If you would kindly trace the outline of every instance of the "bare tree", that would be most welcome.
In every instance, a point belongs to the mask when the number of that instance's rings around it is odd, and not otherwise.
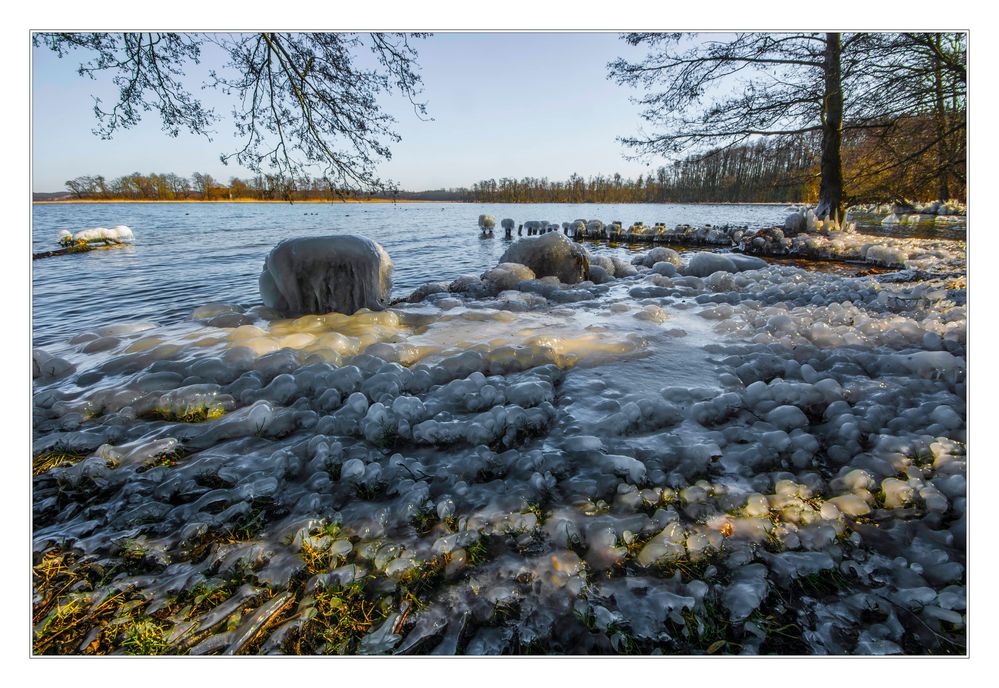
[[[646,89],[636,100],[644,107],[643,118],[654,127],[653,132],[620,139],[640,156],[657,155],[671,157],[682,151],[715,153],[757,137],[787,137],[813,133],[821,136],[819,201],[817,212],[821,217],[841,216],[845,196],[841,148],[844,135],[867,130],[887,131],[899,117],[912,111],[911,88],[901,88],[906,72],[899,65],[913,65],[913,46],[922,44],[929,53],[935,50],[934,34],[886,34],[790,33],[786,34],[746,33],[711,36],[682,34],[632,33],[623,36],[628,43],[649,48],[647,56],[637,63],[618,58],[609,65],[610,76],[619,83]],[[940,51],[939,68],[952,75],[964,74],[964,57]]]
[[[629,33],[623,37],[630,45],[647,45],[650,54],[635,64],[619,58],[609,65],[610,76],[621,84],[646,88],[646,92],[636,100],[644,107],[643,118],[657,128],[653,133],[620,139],[641,155],[653,154],[671,156],[682,151],[716,151],[740,144],[754,137],[788,137],[819,131],[822,136],[821,170],[822,176],[818,212],[823,216],[838,215],[842,207],[842,165],[839,152],[843,125],[842,56],[845,46],[839,34],[802,33],[798,34],[741,33],[704,40],[703,36],[675,33]]]
[[[962,194],[966,183],[966,84],[967,36],[962,33],[895,33],[868,35],[865,42],[863,69],[854,80],[854,99],[863,104],[862,115],[871,126],[856,137],[867,151],[863,164],[857,165],[846,181],[864,196],[896,197],[899,191],[919,189],[943,199]]]
[[[220,155],[223,162],[233,160],[256,172],[267,166],[283,177],[296,177],[317,170],[330,187],[346,191],[382,189],[387,184],[376,176],[376,164],[391,157],[388,143],[400,140],[392,127],[395,120],[381,109],[378,100],[381,95],[398,91],[409,100],[418,116],[425,116],[425,104],[418,102],[421,85],[416,52],[409,39],[427,34],[377,33],[367,34],[266,32],[222,34],[152,33],[34,33],[33,45],[49,47],[61,57],[78,50],[91,56],[78,67],[79,75],[94,78],[107,74],[118,88],[118,101],[110,107],[95,99],[96,133],[105,138],[139,123],[143,112],[158,111],[166,134],[176,136],[183,130],[211,138],[213,125],[221,118],[202,104],[186,84],[185,67],[200,62],[203,46],[210,44],[223,49],[230,60],[224,68],[212,71],[207,87],[218,89],[234,98],[232,114],[239,143],[237,150]],[[360,54],[366,47],[374,58],[368,66]]]

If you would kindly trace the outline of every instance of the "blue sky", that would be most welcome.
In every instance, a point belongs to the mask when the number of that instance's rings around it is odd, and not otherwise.
[[[641,124],[637,107],[628,101],[633,92],[606,79],[608,61],[620,56],[637,58],[641,53],[611,33],[517,33],[497,34],[439,33],[418,43],[425,95],[432,121],[419,121],[408,102],[399,97],[383,99],[384,109],[396,116],[401,142],[392,146],[393,158],[379,167],[380,174],[411,190],[469,185],[481,179],[530,176],[562,179],[574,172],[587,176],[599,173],[635,176],[648,170],[646,162],[625,160],[625,150],[614,137],[636,133]],[[61,191],[66,180],[86,173],[113,177],[132,172],[175,172],[184,176],[200,170],[221,179],[246,174],[238,167],[222,165],[218,156],[235,148],[231,130],[223,119],[213,140],[183,134],[174,140],[161,132],[157,113],[148,113],[140,125],[105,142],[94,135],[93,96],[114,99],[115,91],[108,81],[94,81],[75,74],[83,53],[71,53],[61,60],[46,48],[33,48],[32,98],[33,102],[33,191]],[[206,51],[202,65],[188,74],[196,91],[222,115],[232,109],[224,97],[211,90],[197,90],[209,67],[220,67],[220,56]]]

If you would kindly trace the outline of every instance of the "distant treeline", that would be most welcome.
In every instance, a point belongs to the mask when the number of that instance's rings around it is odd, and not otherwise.
[[[717,149],[700,156],[692,156],[631,180],[618,174],[585,178],[574,174],[566,181],[552,181],[546,178],[484,180],[473,185],[469,200],[482,202],[547,203],[634,203],[773,202],[816,203],[819,193],[821,140],[817,133]],[[863,129],[843,136],[843,172],[848,185],[844,198],[847,204],[938,199],[940,168],[946,168],[949,176],[948,195],[966,201],[966,141],[961,133],[947,138],[946,159],[927,154],[926,135],[930,123],[926,117],[906,117],[895,120],[888,134]],[[963,121],[963,109],[952,116]]]
[[[803,139],[778,145],[763,141],[718,151],[708,156],[692,157],[669,166],[662,166],[647,175],[625,179],[619,174],[608,176],[599,175],[585,178],[575,174],[565,181],[551,181],[546,178],[485,180],[474,184],[471,190],[472,200],[483,202],[544,203],[634,203],[701,202],[805,202],[816,193],[817,181],[810,174],[813,161],[810,147]]]
[[[173,173],[134,173],[111,179],[99,175],[78,177],[64,183],[71,199],[90,200],[207,201],[250,200],[296,201],[315,200],[361,200],[374,197],[403,200],[431,200],[472,201],[471,191],[464,188],[410,192],[389,189],[379,194],[360,195],[334,188],[322,180],[305,178],[289,179],[274,175],[260,175],[246,179],[231,176],[227,182],[216,180],[212,175],[196,172],[187,178]],[[47,196],[65,198],[65,194],[35,194],[37,201]]]
[[[551,181],[545,178],[487,180],[465,187],[424,191],[389,190],[378,196],[390,199],[517,203],[631,203],[736,201],[753,202],[805,201],[813,190],[803,180],[813,159],[805,142],[779,146],[762,141],[754,144],[732,148],[702,159],[692,158],[633,180],[620,175],[583,177],[575,174],[565,181]],[[208,174],[197,173],[185,178],[173,173],[135,173],[109,180],[102,176],[83,176],[67,181],[66,186],[74,198],[110,200],[339,200],[357,198],[314,179],[283,179],[277,176],[261,175],[247,179],[232,177],[224,184]]]
[[[573,173],[566,181],[532,177],[489,179],[465,187],[420,191],[387,190],[376,196],[384,199],[503,203],[603,203],[778,202],[813,203],[818,199],[820,142],[817,135],[802,135],[780,139],[766,139],[690,157],[633,179],[616,174],[585,177]],[[109,180],[102,176],[82,176],[66,182],[66,187],[76,199],[129,200],[280,200],[289,201],[322,200],[334,201],[370,198],[336,189],[323,180],[262,175],[246,179],[231,177],[226,184],[198,171],[187,178],[171,173],[135,173]],[[937,169],[926,164],[922,136],[928,124],[923,118],[914,117],[895,123],[890,148],[883,137],[875,142],[871,134],[850,134],[844,141],[844,176],[851,181],[849,203],[936,199]],[[949,145],[950,194],[965,201],[965,140],[956,135]]]
[[[154,173],[146,174],[136,172],[109,180],[102,175],[77,177],[64,183],[75,199],[134,200],[191,200],[218,201],[248,199],[255,200],[305,200],[342,198],[346,196],[319,180],[303,179],[289,179],[276,175],[260,175],[247,179],[232,177],[226,182],[217,180],[210,174],[195,172],[189,178],[172,173]]]

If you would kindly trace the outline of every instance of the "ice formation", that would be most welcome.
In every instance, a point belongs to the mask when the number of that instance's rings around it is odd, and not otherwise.
[[[539,277],[552,276],[567,284],[573,284],[588,279],[589,267],[589,258],[586,250],[559,233],[552,232],[535,239],[520,239],[508,248],[501,258],[501,263],[517,263],[527,266]]]
[[[588,253],[557,231],[513,244],[494,269],[424,286],[405,302],[380,310],[326,308],[288,319],[267,308],[207,303],[180,327],[114,326],[35,351],[33,537],[36,564],[55,560],[85,573],[66,598],[99,610],[98,600],[121,600],[130,616],[156,628],[170,652],[571,653],[681,653],[728,652],[802,654],[961,652],[965,646],[967,489],[966,324],[963,247],[935,241],[910,243],[807,232],[778,240],[814,242],[813,250],[911,267],[902,273],[857,277],[772,264],[738,253],[687,253],[658,246],[629,262]],[[329,282],[329,266],[361,256],[368,284],[378,283],[388,259],[378,246],[357,237],[280,244],[266,270],[273,295],[300,304]],[[72,643],[81,652],[112,637],[119,625],[95,622]],[[366,614],[349,633],[337,636],[341,615],[354,608]]]
[[[118,244],[134,242],[134,235],[131,229],[124,225],[119,225],[112,228],[97,227],[79,231],[74,234],[67,230],[60,230],[59,235],[59,244],[68,246],[77,243],[95,243]]]
[[[872,204],[853,206],[847,212],[862,212],[874,214],[894,214],[898,215],[916,214],[946,216],[961,216],[966,215],[966,208],[965,204],[955,199],[944,200],[937,200],[929,202],[907,201],[893,204]]]
[[[351,314],[362,308],[381,311],[388,303],[392,284],[391,280],[392,262],[385,250],[377,243],[364,237],[349,235],[289,239],[281,242],[268,254],[259,281],[260,294],[265,305],[285,315],[335,312]]]

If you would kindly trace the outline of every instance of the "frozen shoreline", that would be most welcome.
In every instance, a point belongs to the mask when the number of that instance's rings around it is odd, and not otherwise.
[[[465,285],[378,313],[276,319],[264,309],[209,303],[189,322],[165,327],[108,326],[47,350],[75,368],[65,372],[57,359],[42,361],[35,391],[35,451],[71,449],[70,463],[42,472],[34,481],[35,563],[61,558],[80,571],[105,570],[74,593],[95,600],[118,594],[139,602],[126,613],[162,640],[161,651],[670,652],[896,653],[964,651],[965,303],[963,247],[913,245],[911,272],[879,277],[846,277],[782,266],[699,277],[663,274],[638,265],[634,275],[569,287],[539,280],[497,293]],[[371,620],[344,637],[329,634],[329,602],[349,598],[356,607],[372,604]],[[778,631],[790,622],[803,632],[790,640]],[[97,648],[123,643],[108,631]]]

